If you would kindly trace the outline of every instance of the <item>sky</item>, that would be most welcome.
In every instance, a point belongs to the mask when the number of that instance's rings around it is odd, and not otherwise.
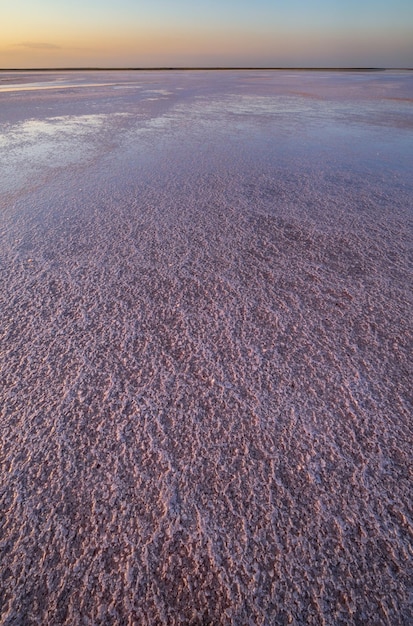
[[[83,67],[226,67],[413,67],[413,0],[17,0],[0,0],[0,68]]]

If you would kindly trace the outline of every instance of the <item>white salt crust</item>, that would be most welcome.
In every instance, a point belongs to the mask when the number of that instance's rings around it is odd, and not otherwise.
[[[412,554],[411,459],[411,284],[413,113],[413,75],[401,72],[347,73],[321,72],[174,72],[0,74],[1,395],[0,618],[1,625],[285,625],[405,625],[413,623],[411,606]]]

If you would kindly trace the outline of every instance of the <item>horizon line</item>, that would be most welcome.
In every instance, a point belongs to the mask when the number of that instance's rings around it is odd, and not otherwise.
[[[0,72],[45,71],[196,71],[225,71],[229,70],[234,71],[262,70],[271,71],[392,71],[390,70],[412,71],[413,67],[399,67],[395,68],[381,67],[325,67],[327,66],[313,67],[300,66],[292,67],[281,67],[273,66],[269,67],[261,66],[170,66],[132,67],[128,66],[122,67],[111,67],[83,66],[81,67],[48,67],[6,68],[0,68]]]

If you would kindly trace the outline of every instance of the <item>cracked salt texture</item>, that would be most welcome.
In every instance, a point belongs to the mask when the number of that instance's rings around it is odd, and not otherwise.
[[[413,127],[413,75],[406,73],[176,72],[0,74],[7,89],[0,92],[2,384],[1,441],[1,623],[8,626],[34,624],[250,625],[289,624],[410,624],[413,619],[410,605],[412,541],[411,480],[411,239]]]

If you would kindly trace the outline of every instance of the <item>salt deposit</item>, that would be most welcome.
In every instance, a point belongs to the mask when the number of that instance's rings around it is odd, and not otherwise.
[[[0,73],[1,402],[1,625],[263,625],[411,624],[412,536],[411,481],[411,261],[413,186],[413,74],[405,72],[356,73],[245,71]]]

